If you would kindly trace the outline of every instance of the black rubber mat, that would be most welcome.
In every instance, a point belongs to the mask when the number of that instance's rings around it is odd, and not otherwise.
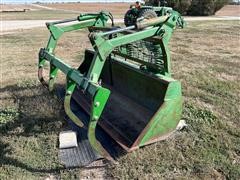
[[[59,152],[59,157],[62,164],[67,168],[82,167],[90,165],[93,162],[102,158],[98,153],[94,151],[94,150],[89,143],[89,141],[87,140],[79,140],[78,145],[78,147],[65,149],[60,149]]]
[[[85,128],[81,128],[76,125],[66,116],[65,119],[68,123],[68,127],[65,128],[69,130],[70,129],[76,132],[77,132],[78,143],[78,147],[64,149],[60,149],[59,152],[59,157],[61,162],[64,166],[68,168],[81,167],[87,166],[91,164],[93,162],[103,158],[93,149],[88,140],[87,135],[87,129]],[[121,155],[125,154],[125,153],[113,139],[107,134],[98,126],[96,130],[96,136],[103,146],[113,158],[115,158]],[[86,127],[87,127],[89,118],[89,116],[73,99],[71,102],[71,108],[74,113],[81,119],[85,126]],[[57,94],[57,96],[61,99],[62,99],[64,95],[64,91],[63,90],[59,90]]]
[[[91,146],[86,136],[87,136],[87,133],[85,129],[75,127],[75,126],[67,116],[64,118],[66,119],[68,123],[70,128],[68,128],[68,130],[70,129],[76,132],[77,132],[78,146],[78,147],[69,148],[63,149],[59,149],[59,157],[62,164],[67,168],[82,167],[90,165],[93,162],[102,158]]]

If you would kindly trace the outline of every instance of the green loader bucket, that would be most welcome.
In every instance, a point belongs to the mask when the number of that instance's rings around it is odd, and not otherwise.
[[[67,116],[80,128],[87,129],[87,134],[89,142],[94,149],[101,155],[109,160],[113,160],[107,151],[96,137],[96,128],[99,126],[108,134],[123,148],[128,152],[140,147],[166,138],[174,131],[181,117],[182,109],[182,102],[181,85],[179,81],[175,80],[171,77],[170,58],[170,53],[168,47],[168,43],[175,28],[184,24],[180,15],[175,11],[171,11],[167,15],[150,19],[138,21],[135,25],[123,28],[117,27],[108,27],[107,24],[108,19],[114,20],[110,13],[106,12],[102,12],[95,14],[82,14],[76,18],[46,24],[51,34],[46,48],[42,48],[39,53],[38,76],[41,83],[51,91],[53,90],[56,77],[59,70],[66,74],[66,93],[64,99],[64,108]],[[75,68],[71,67],[62,60],[54,55],[54,50],[58,40],[63,33],[84,28],[88,28],[90,32],[88,36],[94,50],[86,50],[84,59],[79,68]],[[89,120],[87,123],[73,112],[70,104],[73,99],[89,116]],[[47,60],[50,64],[50,69],[48,82],[43,79],[43,68]],[[60,24],[77,21],[77,24],[72,24],[64,26],[57,26]]]
[[[167,78],[163,76],[158,77],[142,72],[136,65],[134,66],[113,57],[107,59],[100,77],[102,81],[102,86],[110,90],[111,94],[106,105],[98,124],[118,143],[127,151],[131,151],[139,147],[164,139],[174,131],[181,117],[182,110],[182,106],[181,83],[171,78]],[[79,104],[79,105],[89,113],[91,112],[91,97],[87,97],[80,91],[76,90],[73,97]],[[83,74],[89,71],[90,65],[94,57],[94,52],[89,50],[85,52],[85,60],[79,68],[80,72]]]

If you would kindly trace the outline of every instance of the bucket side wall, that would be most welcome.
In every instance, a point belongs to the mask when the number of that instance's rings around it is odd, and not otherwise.
[[[163,103],[153,118],[146,127],[141,134],[143,138],[141,139],[139,144],[134,144],[138,146],[143,146],[152,142],[157,141],[157,139],[160,139],[174,131],[181,118],[183,100],[181,90],[181,86],[180,82],[176,81],[174,81],[169,84],[165,98]]]

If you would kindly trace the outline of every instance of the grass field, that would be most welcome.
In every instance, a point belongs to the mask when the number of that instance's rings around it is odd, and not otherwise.
[[[151,145],[119,158],[117,165],[110,165],[107,169],[107,177],[113,177],[117,179],[225,179],[239,179],[240,175],[240,91],[240,48],[240,36],[239,32],[240,24],[236,21],[220,22],[204,22],[190,23],[186,29],[176,31],[170,43],[172,53],[174,77],[182,82],[183,88],[183,93],[185,100],[183,118],[188,124],[187,128],[168,140]],[[0,130],[0,179],[39,179],[49,177],[65,179],[80,179],[82,169],[64,170],[58,159],[58,134],[64,123],[62,115],[62,106],[57,99],[41,86],[37,79],[37,56],[39,48],[45,45],[48,35],[47,29],[39,29],[25,30],[19,34],[0,35],[1,53]],[[76,67],[81,61],[83,50],[87,45],[88,40],[84,32],[74,32],[65,36],[59,43],[56,53],[61,57],[67,59],[70,64]]]
[[[134,4],[132,3],[54,3],[52,4],[44,4],[44,6],[52,8],[68,10],[72,10],[84,12],[97,12],[102,10],[106,10],[112,12],[115,16],[119,17],[123,17],[122,15],[126,13],[127,9],[129,9],[130,4]],[[226,5],[215,14],[218,16],[239,16],[240,10],[240,6],[236,5]]]
[[[61,19],[72,18],[78,16],[79,14],[79,13],[63,11],[61,10],[46,10],[42,9],[42,10],[29,11],[23,12],[18,12],[4,13],[0,13],[0,19],[3,20],[44,20]]]
[[[29,6],[22,6],[16,5],[18,6],[2,5],[2,9],[10,10],[28,8],[36,8],[36,9],[24,12],[18,12],[4,13],[0,12],[0,19],[3,20],[40,20],[59,19],[63,19],[75,17],[81,13],[95,13],[99,12],[103,10],[107,11],[112,12],[115,18],[123,18],[123,14],[129,9],[130,4],[128,3],[95,3],[55,3],[51,4],[43,4],[39,7]],[[44,9],[44,7],[49,8],[54,8],[52,9]]]
[[[65,10],[70,10],[82,12],[90,12],[94,13],[102,11],[107,11],[111,12],[114,16],[116,18],[121,18],[125,17],[123,16],[129,8],[132,3],[55,3],[51,4],[44,4],[44,6],[51,8],[53,8]]]
[[[28,8],[33,10],[25,12],[0,13],[0,19],[3,20],[40,20],[59,19],[63,19],[75,17],[81,13],[84,13],[89,12],[94,13],[99,12],[103,10],[108,11],[113,13],[114,17],[114,18],[118,18],[123,19],[126,12],[128,10],[131,3],[53,3],[51,4],[43,4],[39,7],[28,5],[30,6],[22,5],[0,5],[0,8],[4,10],[8,10]],[[217,16],[239,16],[240,7],[235,5],[227,5],[216,13]],[[52,10],[50,9],[44,9],[44,7],[49,8],[53,8]]]

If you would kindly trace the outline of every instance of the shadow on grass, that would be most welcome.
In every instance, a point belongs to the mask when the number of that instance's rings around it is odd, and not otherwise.
[[[63,109],[62,103],[45,89],[42,85],[34,85],[26,83],[28,84],[8,86],[0,90],[0,93],[7,94],[1,98],[2,101],[13,101],[14,110],[12,110],[12,117],[7,123],[0,123],[0,165],[18,167],[33,173],[57,173],[65,168],[53,157],[57,157],[57,146],[56,148],[57,135],[62,129],[65,115]],[[100,128],[97,130],[98,138],[106,149],[116,158],[125,155],[125,151],[120,150],[117,144],[105,133]],[[26,139],[30,139],[35,138],[31,146],[26,148],[24,146],[19,147],[20,151],[24,151],[21,155],[14,154],[17,146],[25,143]],[[83,140],[87,139],[87,134],[85,131],[84,134],[80,133],[81,137]],[[38,153],[31,155],[32,148]],[[13,137],[13,140],[5,140],[4,137],[10,138]],[[29,156],[29,159],[20,157],[19,156]],[[51,139],[51,134],[55,134],[55,138]],[[50,157],[48,159],[49,153],[46,151],[55,151],[50,153]],[[39,148],[36,148],[34,143],[38,144]],[[57,88],[63,88],[60,84]],[[7,113],[8,109],[3,110]],[[25,152],[25,149],[26,149],[30,152]],[[115,149],[111,149],[113,145]],[[53,163],[54,168],[51,167]],[[79,133],[77,129],[75,130]]]
[[[54,151],[52,146],[56,146],[56,138],[52,138],[52,136],[57,137],[56,135],[61,130],[63,119],[62,104],[40,85],[28,85],[17,85],[7,86],[1,89],[0,88],[0,93],[4,95],[0,99],[1,101],[9,106],[9,102],[11,102],[11,113],[8,112],[9,108],[5,107],[1,108],[0,135],[0,165],[11,166],[18,167],[34,173],[56,173],[65,168],[59,164],[53,156],[57,156],[56,148]],[[31,150],[35,151],[34,146],[25,147],[24,141],[26,141],[31,138],[35,138],[36,143],[39,143],[40,148],[36,150],[38,154],[42,154],[43,159],[39,159],[31,154]],[[29,150],[26,153],[27,158],[23,157],[17,153],[16,154],[18,146],[24,147],[21,151]],[[53,161],[54,167],[49,167],[52,165],[46,165],[41,162],[46,160],[46,163]],[[52,143],[50,146],[46,144],[50,141]],[[53,135],[48,139],[47,135]],[[31,161],[27,161],[29,157]],[[50,155],[52,157],[45,157]],[[42,151],[40,150],[45,147]]]
[[[11,153],[11,149],[9,147],[10,145],[1,141],[0,142],[0,158],[1,160],[0,165],[9,165],[21,168],[34,173],[55,173],[60,171],[61,170],[65,170],[65,168],[63,167],[54,168],[50,169],[44,169],[34,168],[29,165],[26,164],[16,159],[10,157],[6,157],[5,154],[7,154]]]

